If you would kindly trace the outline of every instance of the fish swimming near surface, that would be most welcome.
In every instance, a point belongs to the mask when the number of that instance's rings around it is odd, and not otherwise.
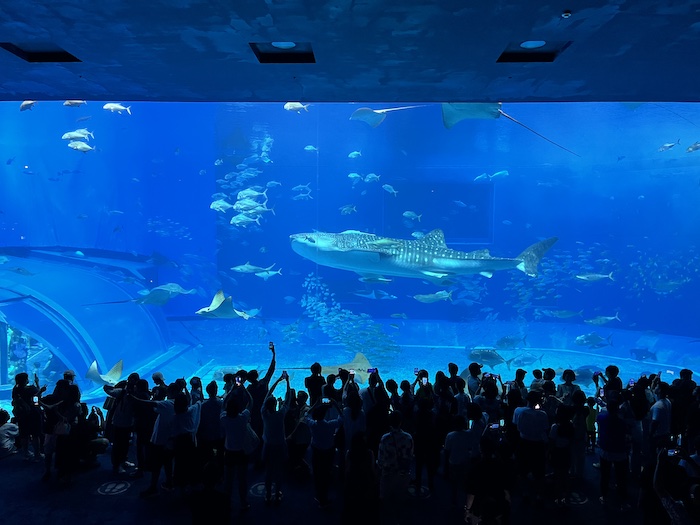
[[[537,277],[538,265],[541,258],[558,239],[554,237],[533,244],[515,258],[492,257],[487,249],[470,252],[457,251],[447,247],[442,230],[437,229],[417,240],[392,239],[353,230],[337,233],[316,232],[293,234],[290,238],[293,250],[303,257],[322,265],[356,272],[362,276],[392,276],[427,279],[438,284],[455,276],[479,274],[490,278],[495,270],[517,269],[532,277]]]
[[[634,348],[630,350],[630,355],[634,357],[637,361],[645,361],[649,360],[658,361],[656,353],[651,351],[649,348]]]
[[[130,115],[132,114],[130,108],[132,106],[124,106],[119,103],[107,103],[103,105],[103,109],[109,111],[113,113],[115,112],[121,114],[124,110]]]
[[[299,102],[288,102],[284,104],[283,108],[287,111],[295,112],[299,114],[301,110],[308,112],[308,107],[312,104],[307,104],[305,105]]]
[[[588,385],[593,383],[593,378],[594,374],[602,371],[599,366],[593,365],[583,365],[573,370],[576,376],[576,383],[583,385]]]
[[[514,358],[506,360],[493,348],[474,347],[469,353],[469,357],[472,361],[485,364],[492,368],[500,364],[505,364],[509,370]]]
[[[100,374],[98,370],[97,362],[95,359],[90,366],[86,374],[85,378],[100,386],[106,385],[113,386],[118,383],[121,378],[123,369],[123,360],[119,360],[106,374]]]

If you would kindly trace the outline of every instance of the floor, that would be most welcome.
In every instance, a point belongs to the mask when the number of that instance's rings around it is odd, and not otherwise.
[[[3,523],[50,523],[54,525],[103,525],[133,523],[166,523],[173,525],[192,523],[188,494],[181,492],[161,493],[155,498],[144,500],[139,497],[139,492],[147,487],[147,480],[112,474],[108,454],[98,457],[99,465],[77,474],[69,486],[61,486],[56,481],[42,482],[43,465],[23,458],[19,454],[0,460],[0,488]],[[340,523],[340,503],[337,491],[330,494],[337,496],[328,509],[319,509],[313,499],[313,485],[311,480],[288,479],[283,487],[284,499],[278,507],[265,507],[261,492],[262,473],[251,469],[251,510],[241,514],[234,497],[233,523],[253,523],[299,525]],[[523,500],[518,491],[514,491],[511,523],[541,523],[544,516],[568,525],[598,523],[642,523],[641,514],[633,505],[632,510],[623,512],[609,504],[607,508],[599,503],[597,488],[598,472],[592,465],[596,457],[590,454],[587,459],[587,472],[585,484],[580,492],[585,503],[560,507],[549,501],[539,506]],[[446,482],[438,477],[434,494],[429,497],[412,497],[399,510],[401,517],[391,520],[369,515],[360,501],[357,507],[357,522],[366,519],[371,523],[464,523],[461,512],[450,505]],[[632,488],[632,501],[636,501],[636,487]]]

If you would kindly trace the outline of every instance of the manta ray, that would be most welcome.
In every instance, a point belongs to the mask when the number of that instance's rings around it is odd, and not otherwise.
[[[93,361],[88,370],[85,377],[100,386],[106,385],[113,386],[120,380],[123,369],[123,360],[119,360],[106,374],[100,374],[98,370],[97,361]]]
[[[255,309],[248,311],[238,310],[233,307],[232,296],[225,297],[223,290],[219,290],[215,295],[209,306],[202,308],[195,312],[196,315],[209,318],[218,318],[227,319],[240,317],[247,320],[256,316],[260,311],[260,309]]]
[[[294,234],[290,236],[292,249],[301,256],[321,265],[357,272],[364,277],[392,276],[427,279],[433,282],[440,283],[460,275],[479,274],[490,278],[496,270],[517,269],[532,277],[536,277],[539,260],[559,238],[554,237],[535,243],[513,258],[492,257],[487,249],[465,252],[454,250],[447,247],[442,230],[436,229],[418,240],[407,240],[388,238],[353,230],[337,233],[318,232]]]

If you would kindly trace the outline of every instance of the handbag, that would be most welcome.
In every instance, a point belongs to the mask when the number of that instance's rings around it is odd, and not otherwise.
[[[69,434],[71,429],[71,425],[65,420],[61,420],[55,425],[53,433],[56,435],[67,435]]]
[[[245,454],[249,455],[253,453],[259,447],[260,439],[249,423],[247,423],[244,435],[243,442],[243,450]]]

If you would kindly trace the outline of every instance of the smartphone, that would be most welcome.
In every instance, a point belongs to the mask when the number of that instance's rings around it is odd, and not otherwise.
[[[679,455],[680,451],[679,449],[669,449],[668,451],[668,455],[669,457],[673,457]]]
[[[631,387],[635,386],[635,381],[634,379],[630,379],[629,383],[628,384],[629,387]]]
[[[241,377],[239,376],[235,376],[235,383],[240,385],[241,383]]]
[[[417,367],[415,368],[414,369],[414,375],[416,375],[417,376],[419,372],[419,368]]]
[[[355,370],[354,369],[350,369],[352,370],[349,370],[349,374],[352,376],[356,375],[355,374]]]
[[[605,394],[604,390],[600,390],[599,396],[602,400],[603,398],[604,400]]]
[[[537,404],[533,407],[537,410],[541,409],[541,405],[539,404]]]
[[[499,430],[500,426],[498,423],[494,423],[496,424],[492,424],[488,427],[492,430]]]
[[[423,377],[422,380],[422,385],[425,386],[428,384],[428,379],[427,377]]]
[[[379,370],[376,368],[368,368],[367,371],[368,374],[376,373]]]
[[[322,403],[327,404],[331,403],[330,402],[330,399],[328,398],[322,398]]]
[[[286,379],[287,377],[288,379],[288,374],[286,370],[285,369],[282,373],[282,378]]]
[[[270,350],[274,349],[274,342],[270,341],[269,344],[269,348]]]

